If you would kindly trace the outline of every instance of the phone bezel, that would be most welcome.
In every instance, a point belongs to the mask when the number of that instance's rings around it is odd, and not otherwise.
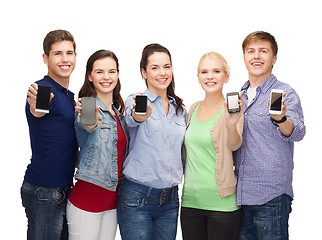
[[[50,98],[51,90],[51,86],[43,85],[38,85],[37,96],[35,110],[35,112],[45,113],[49,113],[50,105]],[[42,94],[44,94],[41,89],[46,89],[47,92],[45,93],[47,94],[48,91],[48,101],[47,108],[39,108],[41,107],[36,105],[40,104],[38,97],[39,96]]]
[[[239,100],[240,99],[239,96],[239,92],[231,92],[226,94],[227,107],[228,113],[232,113],[231,114],[240,112],[241,108],[240,110],[240,106],[239,102],[238,105],[239,107],[237,108],[230,108],[229,105],[229,97],[234,96],[238,95],[237,96]]]
[[[138,112],[137,112],[135,107],[135,112],[133,112],[137,115],[146,115],[147,113],[147,95],[145,94],[137,94],[135,98],[135,102],[137,105],[137,100],[136,102],[137,97],[141,98],[139,97],[145,97],[146,99],[146,105],[145,112],[140,111]]]
[[[281,102],[281,106],[280,108],[281,110],[273,110],[271,109],[272,103],[272,95],[273,93],[280,94],[282,98],[283,101],[283,95],[284,91],[280,89],[272,89],[270,95],[270,101],[269,110],[269,114],[276,115],[281,115],[282,111],[282,100]]]

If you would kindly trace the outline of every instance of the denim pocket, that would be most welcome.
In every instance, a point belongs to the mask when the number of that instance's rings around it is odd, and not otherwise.
[[[175,207],[179,207],[179,199],[178,192],[176,192],[173,196],[171,200],[172,200],[172,204],[173,203]]]
[[[51,204],[56,205],[57,205],[65,201],[66,199],[66,195],[64,191],[62,191],[54,190],[52,193],[52,200]]]
[[[122,203],[122,207],[125,208],[132,209],[136,209],[141,208],[144,204],[144,198],[142,197],[136,196],[125,194],[121,194]]]

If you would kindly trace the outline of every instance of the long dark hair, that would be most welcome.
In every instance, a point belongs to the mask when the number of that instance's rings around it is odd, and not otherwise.
[[[140,69],[146,71],[146,70],[148,63],[148,57],[157,52],[160,52],[165,53],[169,56],[171,64],[172,64],[171,54],[170,53],[168,49],[159,44],[154,43],[146,46],[143,50],[141,59],[140,64]],[[167,95],[168,95],[174,98],[177,105],[176,109],[176,113],[177,115],[179,110],[183,111],[183,107],[184,105],[182,99],[175,95],[175,85],[173,73],[172,74],[172,80],[168,87],[167,88]],[[145,80],[146,85],[148,88],[147,80]],[[141,75],[142,75],[142,71],[141,71]]]
[[[89,79],[88,77],[91,73],[93,69],[93,65],[95,61],[104,58],[108,57],[113,59],[116,62],[117,72],[119,72],[119,66],[118,59],[115,54],[111,51],[107,50],[98,50],[90,56],[87,62],[86,68],[85,79],[83,85],[80,90],[78,96],[80,98],[82,97],[97,96],[97,94],[93,84]],[[120,113],[123,114],[125,109],[124,102],[120,94],[121,86],[120,80],[118,78],[117,84],[114,89],[113,92],[113,104]]]

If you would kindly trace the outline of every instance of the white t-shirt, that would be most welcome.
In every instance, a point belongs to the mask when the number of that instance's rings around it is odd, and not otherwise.
[[[256,91],[257,87],[251,88],[250,86],[247,90],[248,102],[248,106],[251,104],[254,99],[256,95]]]

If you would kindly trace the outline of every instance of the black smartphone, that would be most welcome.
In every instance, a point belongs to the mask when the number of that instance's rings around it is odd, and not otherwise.
[[[36,100],[36,106],[35,111],[38,112],[45,113],[49,113],[50,103],[51,86],[39,85],[38,85],[37,95]]]
[[[96,120],[95,110],[96,106],[96,98],[94,97],[82,97],[81,100],[81,108],[82,106],[81,112],[81,116],[80,123],[84,125],[94,125]]]
[[[230,92],[232,93],[227,93],[226,98],[227,98],[227,102],[228,112],[231,113],[235,113],[240,112],[240,106],[238,102],[239,98],[239,93],[237,92]]]
[[[135,110],[135,114],[138,115],[146,115],[147,113],[147,95],[143,94],[138,94],[137,96],[136,94],[135,103],[136,103]]]

